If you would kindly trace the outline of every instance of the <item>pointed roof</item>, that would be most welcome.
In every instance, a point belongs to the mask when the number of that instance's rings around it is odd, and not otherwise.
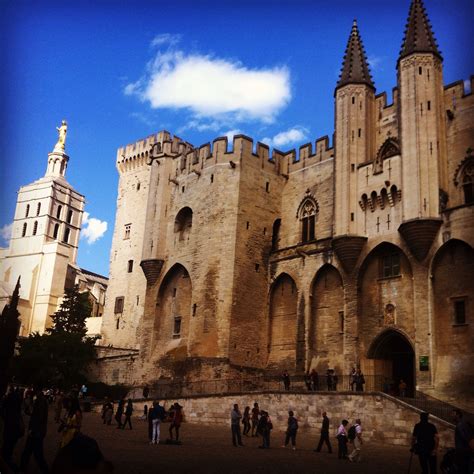
[[[424,6],[422,0],[412,0],[406,26],[404,38],[399,56],[399,60],[413,53],[431,53],[436,55],[441,59],[443,59],[438,49],[430,23]]]
[[[371,77],[367,59],[361,38],[359,32],[356,20],[354,20],[345,53],[340,76],[336,89],[348,84],[365,84],[373,88],[375,88]]]

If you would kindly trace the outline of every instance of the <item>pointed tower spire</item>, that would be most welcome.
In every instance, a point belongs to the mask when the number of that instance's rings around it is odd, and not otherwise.
[[[359,32],[356,20],[354,20],[344,57],[343,65],[338,83],[336,89],[348,84],[365,84],[373,88],[375,88],[371,77],[367,59],[361,38]]]
[[[422,0],[412,0],[411,4],[403,41],[399,57],[399,60],[413,53],[431,53],[436,55],[441,59],[443,59],[438,49],[430,23],[424,6]]]

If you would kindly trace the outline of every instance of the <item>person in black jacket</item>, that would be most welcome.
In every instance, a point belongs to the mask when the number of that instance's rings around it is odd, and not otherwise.
[[[21,463],[20,467],[22,471],[27,471],[31,455],[33,454],[40,470],[42,474],[45,474],[49,472],[48,466],[44,458],[43,443],[47,431],[48,411],[48,403],[40,387],[36,387],[36,398],[33,405],[33,409],[29,423],[27,440],[21,457]]]
[[[125,410],[125,420],[122,425],[122,429],[126,429],[125,428],[128,422],[130,429],[132,429],[131,419],[133,412],[133,404],[131,399],[129,399]]]
[[[327,451],[332,454],[332,447],[329,438],[329,429],[330,421],[328,417],[327,416],[326,412],[323,412],[322,415],[323,418],[320,439],[317,447],[314,451],[316,452],[320,452],[322,447],[325,442],[329,450]]]
[[[418,455],[422,472],[424,474],[436,474],[437,470],[437,459],[436,455],[439,442],[439,438],[436,426],[428,421],[429,413],[420,413],[420,422],[416,424],[413,431],[412,448],[413,452]]]

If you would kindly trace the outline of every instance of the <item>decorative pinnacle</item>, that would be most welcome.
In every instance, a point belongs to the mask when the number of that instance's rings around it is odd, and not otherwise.
[[[358,27],[356,19],[354,19],[346,49],[340,76],[336,89],[348,84],[365,84],[373,88],[374,88],[374,84],[370,72],[367,59]]]
[[[399,57],[399,61],[403,58],[413,53],[431,53],[437,55],[442,61],[442,57],[438,49],[430,23],[422,0],[412,0],[410,8],[403,41]]]

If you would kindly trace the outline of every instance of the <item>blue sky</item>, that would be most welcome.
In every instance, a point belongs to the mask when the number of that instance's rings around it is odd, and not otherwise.
[[[2,182],[0,200],[1,245],[6,246],[7,227],[12,221],[18,188],[43,176],[46,168],[47,153],[52,150],[57,138],[56,128],[65,117],[69,124],[66,148],[70,158],[66,179],[86,197],[87,229],[80,243],[78,262],[84,268],[107,275],[114,222],[118,177],[115,167],[116,149],[165,128],[197,146],[222,135],[240,132],[283,150],[287,150],[333,132],[333,95],[353,18],[357,19],[378,93],[387,91],[390,101],[392,88],[396,85],[396,63],[402,40],[410,1],[361,0],[357,1],[264,1],[128,2],[111,1],[39,2],[17,1],[0,1],[3,73],[0,77],[2,97]],[[426,0],[425,4],[444,60],[444,79],[446,84],[469,77],[474,71],[471,26],[474,2],[467,0]]]

